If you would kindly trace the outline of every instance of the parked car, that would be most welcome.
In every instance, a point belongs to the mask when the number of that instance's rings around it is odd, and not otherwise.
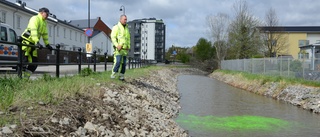
[[[2,23],[0,23],[0,67],[11,67],[15,68],[17,66],[13,63],[15,63],[18,61],[18,49],[17,45],[4,43],[5,42],[16,43],[17,39],[17,37],[16,33],[10,25]],[[13,64],[9,64],[7,63],[11,63]]]

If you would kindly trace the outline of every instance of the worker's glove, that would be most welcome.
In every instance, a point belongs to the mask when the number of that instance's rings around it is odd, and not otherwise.
[[[52,45],[51,47],[50,44],[47,44],[46,46],[51,52],[53,49]]]
[[[42,49],[44,47],[38,42],[35,46],[39,48],[40,49]]]

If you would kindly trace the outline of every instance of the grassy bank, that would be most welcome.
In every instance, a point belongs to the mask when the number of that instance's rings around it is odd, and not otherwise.
[[[236,75],[243,78],[248,80],[251,81],[261,81],[261,85],[262,84],[269,82],[279,82],[283,84],[293,85],[294,84],[299,84],[307,86],[318,87],[320,87],[320,83],[319,81],[315,81],[307,80],[299,78],[292,78],[277,76],[264,75],[248,73],[246,72],[237,71],[223,70],[217,70],[214,72],[219,72],[227,74]]]
[[[6,124],[17,120],[17,117],[11,117],[10,113],[18,106],[20,108],[24,107],[35,106],[34,104],[49,104],[53,105],[58,104],[62,101],[69,98],[69,99],[79,95],[84,96],[89,96],[94,98],[99,96],[99,89],[102,85],[107,87],[111,84],[119,84],[117,85],[126,84],[119,80],[110,78],[111,71],[103,72],[98,72],[94,73],[92,70],[84,69],[80,75],[69,77],[56,78],[48,75],[44,75],[40,78],[36,80],[28,80],[16,78],[12,78],[6,77],[0,78],[0,114],[0,123],[0,127]],[[163,68],[164,67],[151,66],[137,69],[133,69],[127,70],[126,75],[126,79],[130,79],[134,78],[148,75],[151,71],[156,70]]]

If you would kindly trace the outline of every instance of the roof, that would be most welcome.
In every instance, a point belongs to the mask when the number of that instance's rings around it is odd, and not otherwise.
[[[97,35],[103,31],[98,30],[94,30],[96,31],[93,31],[93,33],[91,37],[93,37]]]
[[[0,0],[0,4],[3,4],[12,8],[19,9],[21,11],[31,14],[36,15],[38,14],[38,10],[33,9],[29,7],[27,7],[25,2],[18,1],[17,3],[13,3],[5,0]],[[53,21],[54,22],[58,22],[63,24],[74,28],[79,30],[83,30],[80,28],[75,26],[68,23],[68,22],[58,19],[57,19],[55,15],[51,13],[48,18],[47,20]]]
[[[83,29],[88,28],[88,19],[82,19],[80,20],[71,20],[69,23],[73,25]],[[95,19],[90,19],[90,24],[89,28],[93,28],[95,26],[99,19],[97,18]]]
[[[307,45],[303,46],[298,47],[301,49],[311,49],[313,47],[320,47],[320,43],[316,43]]]
[[[275,31],[290,32],[312,32],[310,33],[315,32],[313,33],[318,32],[316,33],[320,32],[320,26],[275,26],[271,27],[267,26],[259,26],[261,27],[256,27],[263,31]]]

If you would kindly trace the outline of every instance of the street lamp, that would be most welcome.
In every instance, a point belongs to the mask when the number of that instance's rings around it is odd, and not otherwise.
[[[123,15],[125,15],[125,8],[122,4],[119,10],[119,11],[123,11]]]

